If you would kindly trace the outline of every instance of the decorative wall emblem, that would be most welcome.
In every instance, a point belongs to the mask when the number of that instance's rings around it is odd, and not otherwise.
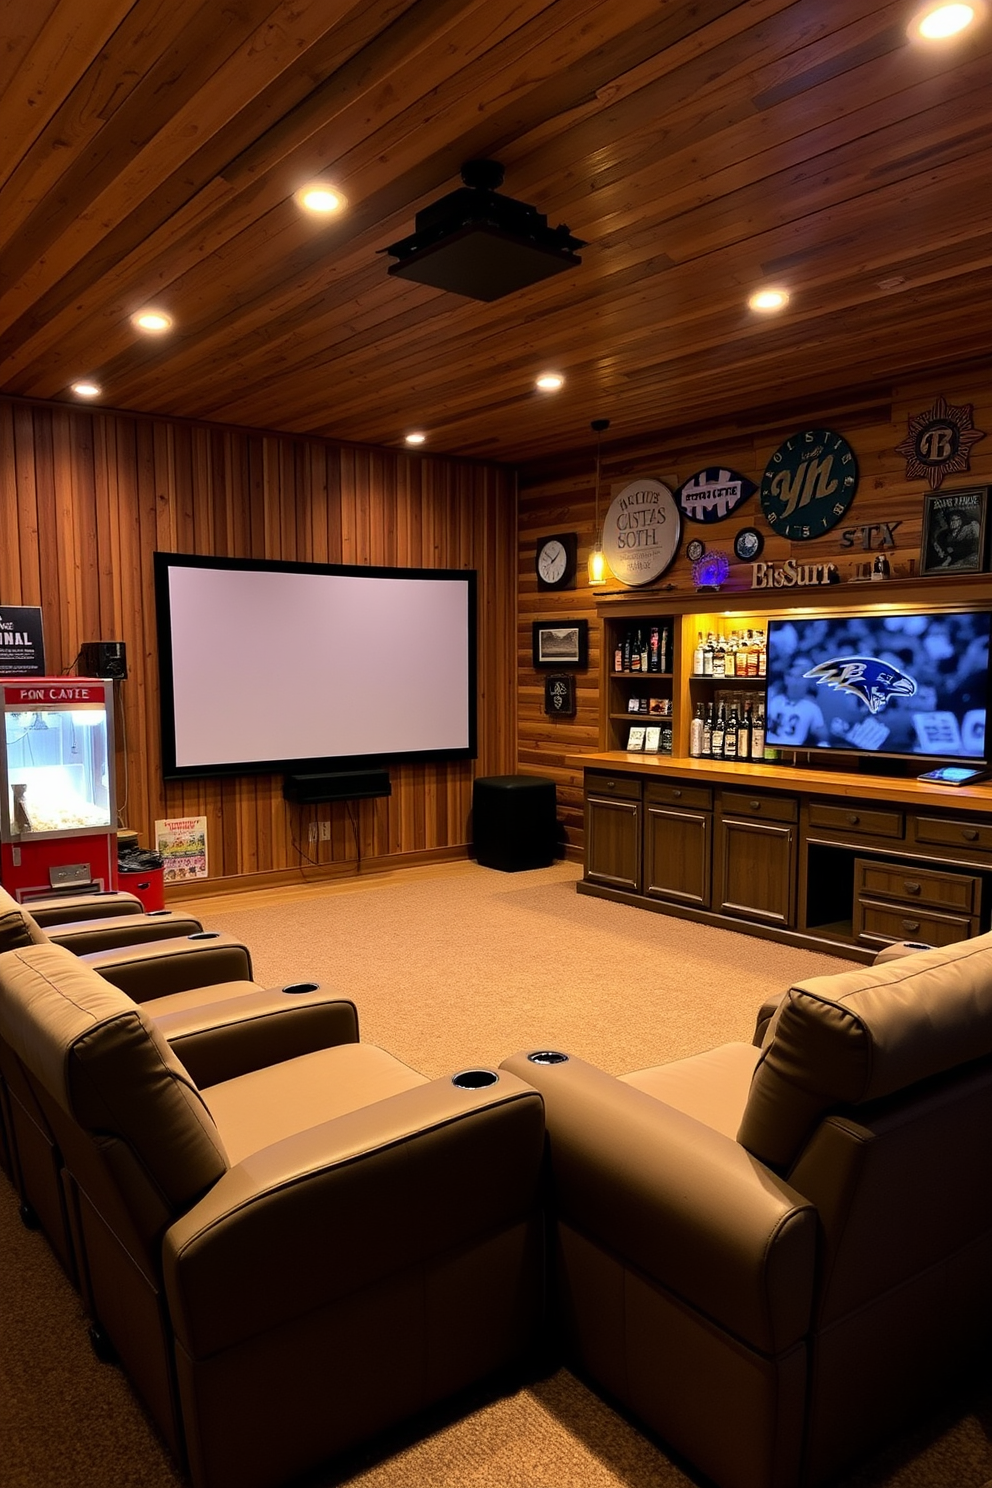
[[[643,585],[660,576],[670,565],[677,553],[681,534],[681,515],[670,488],[660,481],[645,478],[633,481],[624,487],[610,505],[604,524],[603,547],[610,569],[621,583],[630,586]]]
[[[756,529],[752,527],[744,527],[736,535],[734,541],[734,554],[741,562],[751,562],[758,558],[763,550],[764,542],[763,535]]]
[[[906,457],[906,479],[926,479],[932,489],[937,489],[948,474],[966,471],[970,468],[970,451],[972,446],[985,437],[985,433],[976,429],[973,422],[973,405],[948,405],[944,397],[939,396],[930,410],[909,418],[909,434],[894,448]]]
[[[702,590],[719,589],[729,576],[730,564],[728,556],[723,552],[711,550],[694,563],[692,571],[693,581],[697,588]]]
[[[706,550],[705,544],[700,538],[693,538],[686,544],[686,555],[690,562],[694,563],[702,557]]]
[[[761,506],[766,519],[775,532],[794,541],[804,541],[821,536],[842,518],[853,500],[858,484],[858,465],[853,451],[843,436],[828,430],[809,429],[792,436],[772,455],[761,482]]]
[[[675,494],[682,512],[689,520],[706,523],[714,523],[728,516],[758,489],[754,482],[732,470],[710,467],[698,472],[682,484]]]

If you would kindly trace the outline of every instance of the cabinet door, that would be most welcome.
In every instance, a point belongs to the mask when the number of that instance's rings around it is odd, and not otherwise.
[[[711,857],[710,844],[712,815],[709,811],[687,809],[652,804],[647,806],[645,818],[644,891],[647,895],[703,908],[709,908],[711,893]]]
[[[721,820],[717,862],[719,907],[723,912],[774,925],[789,926],[794,923],[795,879],[795,827],[791,824],[726,817]]]
[[[635,892],[640,890],[641,829],[641,801],[602,798],[590,795],[586,802],[586,878],[609,887]]]

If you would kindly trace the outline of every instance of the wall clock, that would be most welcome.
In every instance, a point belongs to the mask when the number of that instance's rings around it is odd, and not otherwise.
[[[576,533],[562,533],[543,538],[538,541],[535,557],[535,565],[539,590],[562,590],[574,586],[576,570],[577,538]]]
[[[804,541],[821,536],[842,518],[853,500],[858,484],[858,465],[853,450],[843,437],[829,430],[807,429],[787,439],[771,457],[761,482],[761,506],[766,519],[775,532],[793,541]]]

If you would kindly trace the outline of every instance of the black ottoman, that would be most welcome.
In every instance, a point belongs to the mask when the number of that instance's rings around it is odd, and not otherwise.
[[[473,837],[477,861],[484,866],[510,872],[549,866],[554,861],[556,844],[556,797],[554,781],[519,775],[476,778],[473,789]]]

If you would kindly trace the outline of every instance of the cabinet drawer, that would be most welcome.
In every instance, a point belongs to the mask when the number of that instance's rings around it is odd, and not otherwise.
[[[723,791],[721,801],[723,814],[741,817],[754,817],[779,821],[793,822],[797,819],[797,802],[794,798],[739,792]]]
[[[981,879],[971,875],[938,872],[930,869],[920,870],[911,865],[903,866],[865,860],[855,860],[855,893],[858,898],[884,898],[898,901],[911,918],[916,905],[976,916],[981,910]]]
[[[859,898],[855,904],[855,933],[860,942],[879,946],[906,939],[937,945],[946,945],[978,934],[977,917],[939,913],[925,908],[915,913],[906,907]]]
[[[897,839],[903,837],[903,815],[897,810],[866,808],[853,804],[829,803],[810,801],[808,809],[808,822],[811,827],[827,829],[848,834],[878,836]]]
[[[587,795],[634,800],[641,800],[642,782],[637,775],[613,774],[605,772],[587,772],[585,784]]]
[[[713,794],[711,787],[665,781],[651,781],[646,788],[646,800],[649,804],[658,804],[675,805],[700,809],[711,809]]]
[[[909,818],[909,836],[912,841],[940,846],[970,849],[992,854],[992,824],[959,818],[914,816]]]

